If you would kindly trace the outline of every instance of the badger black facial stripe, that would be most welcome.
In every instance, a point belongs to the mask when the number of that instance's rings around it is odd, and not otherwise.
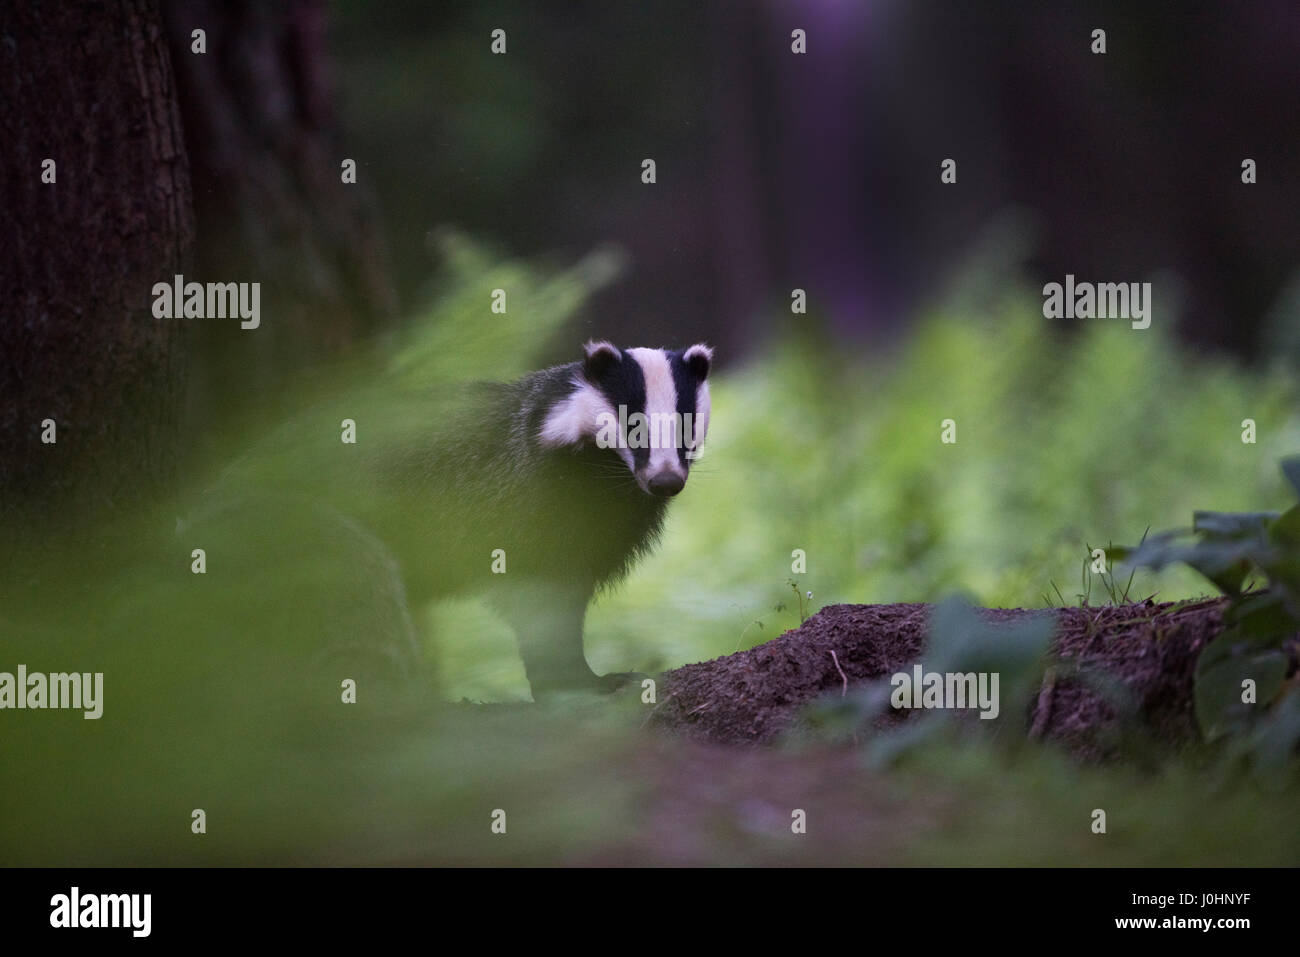
[[[701,384],[687,363],[686,353],[672,355],[672,366],[674,385],[676,392],[676,410],[682,423],[682,441],[678,452],[679,460],[683,468],[689,468],[688,454],[696,441],[697,398]]]
[[[627,442],[627,423],[634,420],[633,416],[645,412],[647,401],[647,386],[644,371],[632,354],[635,350],[620,352],[623,360],[604,372],[597,385],[612,407],[619,419],[618,441],[630,453],[635,469],[644,468],[649,456],[649,450]]]
[[[651,475],[666,471],[685,476],[685,460],[681,457],[684,421],[679,414],[679,392],[673,366],[676,356],[660,349],[637,348],[629,350],[627,354],[641,367],[645,382],[645,431],[648,461],[644,467]],[[694,399],[692,394],[690,401],[693,410]]]

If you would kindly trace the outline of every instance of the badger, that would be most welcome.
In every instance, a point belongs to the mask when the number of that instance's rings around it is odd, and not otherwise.
[[[658,541],[670,500],[682,491],[708,432],[711,405],[708,378],[714,352],[703,343],[678,351],[647,348],[621,349],[607,341],[587,342],[582,360],[536,372],[510,384],[484,387],[458,434],[437,442],[404,476],[423,476],[429,501],[436,501],[428,540],[439,550],[437,569],[425,568],[416,596],[421,599],[486,584],[487,597],[513,625],[533,697],[568,689],[614,690],[634,676],[629,673],[594,674],[582,648],[585,610],[597,592],[618,582]]]
[[[619,348],[607,341],[587,342],[581,360],[531,373],[511,383],[444,383],[439,390],[371,376],[361,393],[345,389],[340,399],[291,421],[225,470],[181,535],[188,546],[206,543],[218,584],[210,617],[229,634],[237,616],[245,647],[259,648],[262,671],[278,671],[304,656],[329,663],[316,669],[321,680],[358,673],[404,682],[429,671],[412,610],[448,597],[481,594],[513,627],[534,699],[563,690],[613,691],[633,676],[627,673],[595,675],[582,648],[586,608],[596,593],[617,583],[658,541],[670,500],[682,491],[709,429],[711,348],[701,343],[685,349]],[[343,415],[356,426],[356,444],[341,446],[337,429]]]

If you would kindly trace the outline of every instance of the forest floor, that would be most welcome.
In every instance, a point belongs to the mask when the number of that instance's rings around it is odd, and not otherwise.
[[[628,804],[613,827],[601,827],[566,851],[553,846],[541,856],[546,862],[588,865],[837,865],[990,864],[1013,866],[1293,863],[1299,832],[1276,801],[1248,789],[1221,790],[1197,761],[1193,679],[1199,651],[1221,631],[1225,600],[1219,599],[1041,610],[979,609],[985,623],[1011,626],[1045,614],[1056,619],[1047,668],[1020,700],[1024,714],[1005,713],[994,735],[961,733],[985,730],[972,710],[956,735],[911,753],[905,768],[873,762],[856,735],[828,735],[816,726],[816,703],[851,701],[871,684],[923,663],[934,605],[829,605],[783,635],[749,650],[665,672],[642,725],[654,730],[589,763],[584,791],[628,789]],[[874,720],[878,730],[918,721],[920,712],[887,709]],[[1090,827],[1097,807],[1115,815],[1114,836],[1102,841]],[[616,696],[628,703],[640,694],[630,688]],[[1169,768],[1163,759],[1181,754],[1188,759]],[[1245,832],[1255,819],[1266,829],[1259,834]],[[791,826],[800,814],[807,820],[803,831]]]
[[[798,726],[802,709],[820,696],[910,670],[922,660],[931,607],[923,604],[827,605],[797,628],[757,647],[709,662],[684,666],[664,674],[652,724],[696,741],[735,745],[769,743]],[[1106,743],[1120,718],[1104,691],[1068,672],[1085,671],[1110,678],[1157,739],[1175,747],[1197,738],[1191,684],[1199,651],[1220,632],[1226,599],[1214,598],[1200,601],[1158,604],[1153,602],[1044,610],[982,609],[978,614],[991,624],[1010,624],[1033,617],[1054,616],[1058,632],[1052,646],[1056,667],[1050,667],[1026,724],[1031,736],[1057,741],[1078,758],[1110,757]]]

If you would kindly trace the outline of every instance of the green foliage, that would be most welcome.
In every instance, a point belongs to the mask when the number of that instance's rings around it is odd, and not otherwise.
[[[889,773],[850,778],[833,750],[794,756],[693,748],[646,737],[638,698],[557,706],[441,707],[431,691],[383,701],[383,689],[364,681],[354,707],[294,669],[260,669],[254,634],[297,646],[363,612],[355,597],[399,587],[400,578],[363,539],[349,544],[312,510],[283,511],[273,498],[238,526],[214,508],[204,532],[208,575],[189,574],[193,514],[171,504],[35,555],[0,538],[0,668],[105,671],[106,705],[101,721],[66,712],[7,712],[0,740],[0,863],[13,864],[554,863],[577,860],[638,863],[681,847],[698,862],[1025,864],[1295,864],[1298,837],[1293,795],[1211,787],[1196,768],[1176,762],[1152,779],[1125,768],[1069,768],[1046,748],[1008,748],[960,731],[961,721],[909,721],[928,744],[897,748]],[[768,639],[817,610],[789,594],[831,602],[928,600],[962,587],[984,605],[1037,605],[1045,580],[1072,580],[1085,542],[1172,524],[1206,499],[1228,509],[1285,504],[1271,461],[1300,442],[1295,380],[1192,361],[1155,328],[1138,333],[1093,322],[1065,336],[1043,320],[1030,295],[983,319],[967,311],[935,315],[898,354],[868,358],[793,331],[716,380],[710,443],[671,513],[662,547],[590,613],[587,650],[597,670],[669,667]],[[336,449],[340,416],[357,418],[367,445],[428,426],[399,400],[471,378],[505,378],[530,367],[613,262],[599,257],[562,273],[495,261],[467,245],[451,251],[439,299],[391,348],[348,368],[318,371],[310,403],[296,385],[285,390]],[[513,636],[481,604],[459,599],[425,611],[442,695],[498,701],[527,697]],[[954,604],[939,624],[937,661],[1002,668],[1008,687],[1033,686],[1043,634],[1006,644]],[[792,845],[786,820],[768,836],[732,824],[763,799],[837,795],[843,810]],[[1230,745],[1262,769],[1288,762],[1300,724],[1300,696],[1290,694]],[[225,472],[226,483],[302,470],[300,456],[319,454],[293,429],[271,434],[268,453]],[[1204,587],[1195,573],[1173,565],[1133,586],[1172,599]],[[1126,808],[1113,840],[1096,840],[1082,824],[1103,800]],[[512,815],[509,839],[490,835],[488,812],[502,806]],[[1246,414],[1258,421],[1260,445],[1242,446],[1233,430]],[[239,546],[261,549],[269,571],[230,563]],[[486,314],[492,288],[511,290],[507,316]],[[1295,516],[1268,526],[1279,543],[1296,540]],[[252,433],[224,436],[216,453],[254,445]],[[189,833],[191,808],[208,810],[209,834]],[[941,419],[958,421],[958,444],[939,444]],[[792,579],[791,550],[807,550],[807,571]],[[419,505],[361,500],[364,511]]]
[[[597,249],[567,269],[540,270],[525,261],[500,261],[461,234],[445,228],[438,235],[438,245],[447,269],[445,282],[426,319],[416,323],[399,338],[380,385],[386,393],[399,389],[444,389],[477,380],[507,382],[535,369],[537,355],[569,325],[574,315],[591,294],[613,281],[624,267],[622,254],[611,248]],[[489,312],[495,289],[507,293],[505,314]],[[581,357],[577,341],[569,348],[574,358]]]
[[[1101,321],[1063,326],[1043,319],[1036,300],[1008,298],[987,316],[936,311],[909,341],[888,354],[864,357],[806,331],[789,329],[752,361],[716,377],[709,440],[684,492],[673,504],[662,546],[588,616],[588,646],[598,667],[645,669],[697,661],[732,652],[741,633],[754,645],[797,623],[796,617],[769,616],[775,602],[790,599],[791,550],[807,551],[799,586],[821,603],[931,601],[955,590],[967,591],[983,606],[1040,607],[1050,582],[1079,581],[1081,553],[1089,542],[1138,540],[1148,528],[1172,528],[1208,499],[1229,510],[1284,505],[1285,487],[1273,464],[1290,448],[1300,447],[1300,391],[1291,372],[1260,373],[1192,356],[1158,323],[1143,331]],[[1118,595],[1167,601],[1206,594],[1204,578],[1182,565],[1113,582]],[[1258,444],[1242,444],[1240,422],[1248,416],[1257,422]],[[941,421],[956,419],[957,444],[940,443]]]
[[[1055,619],[1047,613],[1032,614],[1011,623],[1000,623],[985,619],[964,597],[948,597],[936,606],[931,620],[924,664],[927,670],[942,672],[1000,672],[1005,700],[1011,712],[1022,711],[1041,683],[1044,656],[1055,631]]]
[[[1283,512],[1195,512],[1192,530],[1176,530],[1153,536],[1137,548],[1117,551],[1130,565],[1157,568],[1179,562],[1197,570],[1231,598],[1221,635],[1200,654],[1195,679],[1195,703],[1197,718],[1204,737],[1211,741],[1229,734],[1254,732],[1260,744],[1274,750],[1280,741],[1300,742],[1300,725],[1294,717],[1295,705],[1278,706],[1277,702],[1285,694],[1288,659],[1283,644],[1300,634],[1300,503]],[[1282,472],[1300,499],[1300,455],[1282,460]],[[1243,684],[1249,680],[1255,684],[1255,701],[1243,702]],[[1256,732],[1253,726],[1260,721],[1272,721],[1272,727]],[[1256,575],[1267,583],[1264,591],[1253,590]]]
[[[173,499],[57,540],[46,535],[37,549],[16,548],[0,528],[0,670],[103,672],[104,716],[88,721],[75,711],[6,710],[0,714],[0,764],[11,787],[0,788],[0,863],[324,863],[358,861],[533,859],[550,839],[583,846],[582,834],[620,802],[620,784],[589,766],[571,775],[566,769],[609,751],[634,719],[606,706],[597,717],[555,709],[512,722],[509,711],[481,714],[442,708],[434,673],[444,649],[421,656],[406,604],[407,582],[369,518],[400,524],[428,504],[358,482],[349,456],[390,453],[437,425],[442,393],[536,367],[537,354],[618,264],[603,252],[561,272],[493,261],[462,238],[447,236],[448,263],[438,300],[397,341],[287,384],[275,429],[250,428],[211,450],[222,466],[199,476]],[[488,845],[485,810],[528,806],[534,835]],[[603,803],[570,794],[546,805],[522,796],[545,774],[561,788],[598,786]],[[446,656],[481,644],[472,616],[448,621]],[[189,832],[189,812],[204,807],[212,828],[201,840]],[[508,314],[489,313],[492,289],[510,289]],[[358,445],[340,443],[340,420],[358,422]],[[341,678],[356,679],[357,703],[343,703]],[[195,547],[207,555],[203,575],[191,570]],[[512,679],[524,679],[511,639]]]

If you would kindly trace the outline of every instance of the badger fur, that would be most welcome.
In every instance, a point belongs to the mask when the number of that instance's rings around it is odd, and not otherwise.
[[[597,590],[617,582],[657,541],[670,499],[682,489],[707,432],[710,408],[708,378],[713,352],[701,343],[679,351],[638,348],[624,350],[602,341],[587,343],[582,360],[532,373],[511,384],[484,384],[459,396],[453,413],[441,402],[414,431],[374,438],[375,425],[357,441],[358,458],[348,466],[351,476],[366,484],[365,494],[332,495],[336,509],[372,532],[394,556],[410,606],[461,593],[482,592],[514,627],[533,696],[570,688],[614,689],[627,675],[596,676],[586,662],[582,637],[586,607]],[[316,488],[338,493],[338,478],[317,478]]]
[[[514,628],[533,696],[565,689],[613,690],[627,675],[596,676],[586,662],[582,634],[586,607],[597,590],[617,582],[657,541],[670,499],[682,489],[709,427],[711,349],[702,343],[679,351],[617,347],[605,341],[587,343],[582,360],[529,374],[514,383],[451,387],[437,396],[377,380],[365,396],[351,395],[284,427],[224,473],[223,481],[205,495],[200,519],[184,531],[184,541],[222,541],[222,569],[245,569],[248,593],[257,595],[259,576],[291,584],[292,594],[280,596],[290,625],[265,640],[281,644],[290,631],[316,650],[328,648],[329,672],[405,673],[421,668],[412,609],[456,594],[483,593]],[[340,417],[355,417],[356,444],[339,445]]]

